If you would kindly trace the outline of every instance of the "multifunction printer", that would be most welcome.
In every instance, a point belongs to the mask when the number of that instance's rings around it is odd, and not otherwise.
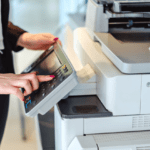
[[[70,51],[66,52],[70,60],[76,59],[73,62],[80,64],[77,66],[84,66],[88,64],[94,70],[95,74],[92,78],[85,83],[80,83],[69,93],[69,97],[59,102],[55,107],[55,142],[56,150],[150,150],[150,1],[142,0],[123,1],[117,0],[89,0],[88,3],[85,28],[79,28],[74,31],[74,49]]]

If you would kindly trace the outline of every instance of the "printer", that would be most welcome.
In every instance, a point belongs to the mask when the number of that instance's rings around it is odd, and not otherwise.
[[[56,150],[150,150],[150,1],[148,0],[99,0],[89,0],[88,3],[86,18],[86,24],[85,28],[79,28],[74,31],[74,48],[66,52],[71,61],[74,59],[81,67],[89,64],[96,74],[89,80],[85,83],[78,84],[70,93],[68,98],[61,101],[55,106],[55,141]]]

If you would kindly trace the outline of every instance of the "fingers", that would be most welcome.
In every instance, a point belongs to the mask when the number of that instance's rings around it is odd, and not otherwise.
[[[23,84],[28,86],[24,86],[25,88],[24,96],[25,95],[26,95],[30,94],[34,91],[38,89],[39,87],[39,82],[37,76],[36,77],[37,72],[31,72],[33,73],[29,73],[24,75],[19,78],[23,80],[24,80],[25,84],[24,82]],[[29,81],[29,85],[28,83]],[[29,93],[30,91],[31,93]]]
[[[10,94],[16,95],[21,101],[24,101],[25,98],[24,95],[19,88],[11,86],[10,90]]]
[[[48,49],[50,46],[54,45],[57,42],[62,46],[62,44],[58,37],[54,37],[53,41],[51,38],[49,40],[47,45],[46,42],[45,42],[45,44],[41,44],[42,49],[45,49],[45,50]],[[47,41],[45,40],[45,41]]]
[[[37,82],[34,80],[25,80],[25,82],[23,84],[25,91],[24,92],[24,96],[26,96],[30,94],[34,91],[38,89],[39,88],[39,84],[37,80]]]
[[[58,39],[58,37],[54,38],[54,39],[55,43]]]
[[[4,78],[7,79],[5,78],[9,79],[11,76],[11,78],[15,76],[15,74],[11,73],[7,73],[9,74],[0,74],[0,78]]]
[[[29,74],[35,74],[36,75],[40,73],[38,71],[34,71]]]
[[[39,82],[44,82],[49,81],[55,78],[55,76],[53,75],[43,76],[45,75],[41,75],[37,76]]]
[[[24,96],[26,96],[32,93],[33,91],[33,89],[31,85],[29,80],[21,80],[17,79],[19,80],[13,80],[12,83],[13,86],[19,89],[20,88],[24,88],[25,89],[24,94]]]
[[[16,75],[12,74],[7,75],[7,78],[0,77],[0,94],[12,94],[16,95],[22,102],[24,100],[24,96],[26,96],[32,93],[33,91],[38,89],[39,87],[39,82],[43,82],[52,80],[55,76],[54,75],[50,75],[46,76],[42,75],[36,76],[37,72],[32,72],[32,73]],[[25,89],[24,93],[21,92],[20,88],[24,88]]]
[[[29,79],[31,83],[33,91],[37,90],[39,87],[39,82],[37,77],[36,74],[30,75],[30,78]]]
[[[62,47],[62,44],[58,37],[57,37],[53,39],[55,40],[53,41],[58,42]]]
[[[62,45],[59,39],[56,37],[49,35],[50,36],[46,36],[43,34],[41,35],[37,35],[37,39],[35,38],[36,39],[35,42],[32,42],[32,47],[30,47],[30,49],[37,50],[46,50],[51,46],[55,44],[57,41],[62,47]]]
[[[25,90],[24,95],[25,96],[26,96],[30,94],[34,91],[38,89],[39,87],[39,82],[44,82],[52,80],[55,76],[51,75],[50,77],[49,75],[47,76],[42,75],[38,76],[34,75],[37,77],[31,76],[30,75],[31,79],[29,80],[29,84],[27,79],[25,83],[25,80],[22,86],[23,86]]]
[[[0,79],[0,94],[11,94],[16,95],[22,102],[24,100],[24,96],[20,89],[17,87],[16,87],[12,84],[12,80],[11,79],[11,83],[9,79]]]
[[[49,47],[56,43],[57,41],[62,47],[62,44],[58,37],[54,37],[53,35],[53,38],[45,37],[49,39],[49,45],[50,43]],[[53,39],[53,40],[52,41],[52,39]]]
[[[13,83],[15,86],[24,88],[25,89],[24,96],[31,94],[31,93],[39,88],[39,82],[44,82],[52,80],[55,76],[54,75],[50,75],[46,76],[44,75],[36,76],[36,74],[37,72],[33,72],[31,73],[25,74],[19,77],[20,80],[16,81],[14,82],[16,83]]]

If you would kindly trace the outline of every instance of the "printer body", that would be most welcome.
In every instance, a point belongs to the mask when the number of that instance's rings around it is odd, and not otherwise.
[[[150,7],[150,2],[146,1],[100,1],[96,2],[91,0],[89,3],[88,7],[86,25],[87,31],[92,39],[97,42],[101,45],[101,50],[109,60],[113,63],[117,70],[111,70],[111,74],[107,73],[108,77],[102,87],[98,96],[103,103],[105,107],[113,113],[113,115],[123,115],[146,114],[150,113],[150,108],[148,107],[150,103],[149,97],[150,95],[149,87],[150,59],[150,12],[147,12]]]
[[[71,53],[70,60],[74,57],[78,58],[81,66],[88,64],[92,67],[96,75],[86,83],[77,85],[75,89],[70,92],[70,96],[78,97],[91,96],[96,96],[100,102],[98,104],[93,97],[93,102],[83,102],[82,106],[86,104],[86,110],[88,110],[87,106],[91,104],[90,111],[92,112],[89,116],[88,111],[83,112],[79,111],[78,115],[71,116],[71,112],[68,116],[63,114],[60,104],[55,106],[55,140],[56,150],[137,150],[150,150],[150,1],[126,1],[104,0],[89,0],[87,9],[86,24],[86,28],[79,28],[74,31],[74,48]],[[74,112],[78,110],[78,101],[74,102],[71,98],[72,103],[70,106],[74,104],[73,108],[77,107]],[[71,109],[67,106],[65,102],[62,104],[65,109]],[[99,115],[98,114],[98,108],[95,107],[101,105]],[[97,111],[91,111],[94,107]]]

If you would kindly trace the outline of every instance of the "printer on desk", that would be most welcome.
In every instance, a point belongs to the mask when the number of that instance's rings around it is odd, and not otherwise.
[[[93,81],[97,85],[95,86],[96,96],[94,91],[88,98],[89,93],[80,94],[76,93],[71,95],[76,97],[70,97],[67,99],[58,103],[55,107],[55,126],[56,150],[138,150],[150,150],[150,1],[130,1],[108,0],[89,0],[88,4],[86,20],[86,28],[79,28],[74,31],[74,51],[81,62],[83,66],[88,64],[92,67],[96,74],[96,78],[93,76]],[[83,111],[84,109],[88,111]]]

